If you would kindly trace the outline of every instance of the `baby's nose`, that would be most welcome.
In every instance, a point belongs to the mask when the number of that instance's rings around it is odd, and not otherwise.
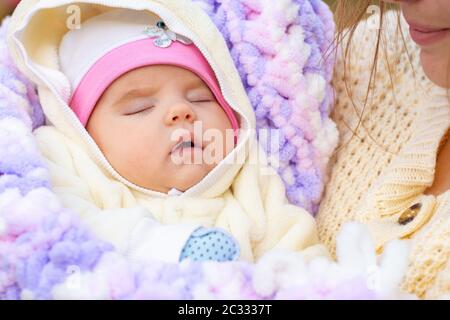
[[[187,103],[178,103],[171,106],[166,116],[166,121],[165,121],[167,125],[171,125],[177,123],[181,121],[185,121],[194,122],[196,119],[196,115],[194,111]]]

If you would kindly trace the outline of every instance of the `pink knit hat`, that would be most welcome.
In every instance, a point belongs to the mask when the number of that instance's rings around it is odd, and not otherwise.
[[[158,17],[142,11],[135,11],[123,9],[118,9],[95,17],[88,20],[79,29],[68,32],[61,43],[59,53],[62,71],[66,74],[72,84],[73,92],[69,105],[85,127],[92,112],[105,90],[119,77],[132,70],[142,67],[153,65],[172,65],[187,69],[199,76],[209,87],[227,115],[235,132],[236,139],[239,126],[237,118],[229,104],[225,101],[212,68],[197,47],[189,40],[170,31]]]

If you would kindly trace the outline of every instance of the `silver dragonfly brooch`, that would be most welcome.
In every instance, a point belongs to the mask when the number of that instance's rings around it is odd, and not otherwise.
[[[191,40],[181,35],[175,33],[169,29],[163,21],[158,21],[156,25],[146,27],[143,32],[145,34],[151,38],[156,38],[152,41],[156,46],[162,48],[166,48],[170,46],[174,41],[178,41],[187,45],[193,44]]]

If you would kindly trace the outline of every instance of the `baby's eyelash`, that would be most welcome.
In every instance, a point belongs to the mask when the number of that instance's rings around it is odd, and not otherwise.
[[[155,106],[149,106],[142,108],[135,112],[124,114],[127,116],[135,115],[145,113],[151,110]]]
[[[213,96],[207,95],[205,95],[200,98],[194,99],[192,99],[192,102],[196,103],[200,103],[213,102],[215,101],[215,98]]]

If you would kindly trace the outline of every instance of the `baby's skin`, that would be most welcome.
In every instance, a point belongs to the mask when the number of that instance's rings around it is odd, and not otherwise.
[[[166,193],[174,188],[180,191],[185,191],[203,179],[234,147],[234,132],[229,119],[209,88],[196,74],[186,69],[170,65],[154,65],[133,70],[118,78],[104,93],[94,109],[86,128],[114,169],[123,177],[138,186],[159,192]]]

